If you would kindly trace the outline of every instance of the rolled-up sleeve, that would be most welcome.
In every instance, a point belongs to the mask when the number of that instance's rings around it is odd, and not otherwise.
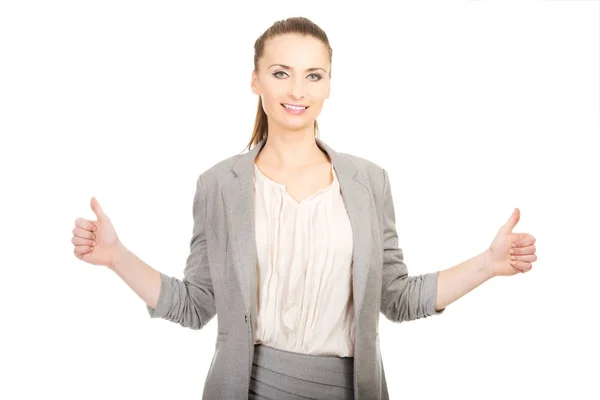
[[[182,280],[167,275],[161,272],[161,284],[158,302],[154,309],[146,305],[150,318],[162,318],[192,329],[200,329],[216,315],[216,308],[212,281],[209,268],[205,230],[206,226],[206,197],[200,176],[197,181],[193,207],[193,216],[194,222],[189,254],[184,271],[184,276]]]
[[[409,276],[407,267],[404,262],[403,251],[398,246],[398,239],[392,193],[387,172],[383,169],[384,188],[382,197],[383,201],[381,224],[383,231],[383,263],[382,282],[381,311],[390,321],[397,322],[414,320],[444,313],[445,309],[435,311],[435,302],[437,294],[437,288],[438,272],[427,273],[422,275]]]

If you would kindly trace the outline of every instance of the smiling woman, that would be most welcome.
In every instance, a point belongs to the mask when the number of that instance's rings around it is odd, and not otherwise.
[[[266,137],[269,131],[278,130],[301,130],[312,129],[315,137],[319,137],[317,118],[321,111],[324,103],[330,93],[332,50],[326,33],[307,18],[298,17],[276,22],[257,39],[254,45],[255,52],[251,83],[252,91],[259,96],[255,124],[252,136],[247,148],[257,144]],[[307,127],[306,121],[315,121]]]
[[[389,400],[389,396],[379,340],[379,314],[396,323],[442,314],[447,306],[490,278],[530,271],[536,259],[533,235],[512,232],[521,215],[517,208],[486,251],[447,270],[409,276],[398,238],[390,180],[385,169],[375,163],[355,155],[336,151],[319,139],[316,120],[330,92],[332,49],[324,32],[307,18],[291,18],[274,23],[256,42],[251,89],[259,98],[256,122],[247,153],[226,158],[198,176],[193,206],[193,232],[183,280],[152,269],[122,244],[112,224],[94,198],[91,205],[99,221],[76,220],[73,241],[75,254],[86,262],[109,266],[144,299],[151,318],[163,318],[195,330],[205,327],[216,314],[218,321],[218,333],[203,392],[203,399],[286,399]]]

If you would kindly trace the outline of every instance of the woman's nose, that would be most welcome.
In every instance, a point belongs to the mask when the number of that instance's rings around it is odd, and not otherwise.
[[[301,80],[297,79],[291,79],[290,82],[291,80],[290,86],[288,90],[288,95],[293,98],[299,100],[305,98],[303,82]]]

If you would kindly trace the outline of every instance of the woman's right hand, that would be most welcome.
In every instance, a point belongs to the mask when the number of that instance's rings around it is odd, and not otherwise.
[[[110,267],[118,252],[121,245],[118,237],[110,219],[102,210],[96,198],[92,197],[90,204],[93,211],[96,215],[98,221],[93,221],[78,217],[75,221],[75,226],[73,230],[73,235],[72,242],[74,246],[74,255],[78,258],[90,264],[99,265]]]

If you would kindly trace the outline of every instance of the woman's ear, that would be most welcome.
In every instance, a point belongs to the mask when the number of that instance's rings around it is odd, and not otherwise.
[[[251,88],[253,93],[260,96],[261,95],[259,81],[258,83],[258,78],[255,71],[253,69],[252,73],[251,82]]]

